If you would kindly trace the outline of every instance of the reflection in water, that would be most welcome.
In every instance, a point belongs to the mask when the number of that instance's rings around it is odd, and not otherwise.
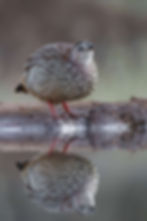
[[[22,162],[18,162],[17,165],[21,172],[22,178],[28,193],[30,197],[46,209],[51,212],[77,212],[82,214],[86,214],[90,213],[94,210],[95,206],[95,198],[98,187],[99,179],[96,168],[95,168],[90,161],[80,156],[73,154],[65,154],[57,152],[52,152],[49,156],[49,154],[40,155],[28,161]]]

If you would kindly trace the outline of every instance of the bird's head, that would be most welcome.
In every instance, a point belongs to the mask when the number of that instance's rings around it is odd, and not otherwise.
[[[73,61],[78,61],[78,62],[86,64],[87,62],[87,64],[91,62],[92,60],[93,62],[94,54],[94,44],[92,42],[88,41],[82,41],[75,43],[72,49],[71,53],[71,57]]]

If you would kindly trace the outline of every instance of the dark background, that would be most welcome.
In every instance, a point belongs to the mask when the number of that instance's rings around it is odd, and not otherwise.
[[[143,0],[82,0],[46,0],[42,1],[24,0],[0,0],[0,101],[7,102],[29,104],[34,102],[40,102],[30,96],[17,95],[13,92],[14,88],[17,83],[25,61],[29,54],[42,45],[49,42],[58,41],[77,41],[83,39],[88,39],[95,42],[96,49],[96,59],[98,63],[100,75],[100,80],[94,93],[87,99],[103,101],[115,101],[126,100],[133,96],[146,97],[147,91],[147,12],[147,1]],[[124,221],[147,221],[147,178],[146,174],[147,162],[147,155],[146,151],[133,153],[125,151],[112,150],[110,151],[102,151],[95,153],[91,153],[91,158],[98,166],[101,177],[100,189],[97,199],[97,206],[95,214],[90,217],[82,217],[75,215],[70,216],[66,215],[51,215],[31,203],[24,193],[22,184],[18,173],[15,168],[14,162],[19,159],[23,159],[31,155],[15,154],[0,154],[0,219],[8,221],[27,220],[40,220],[44,221],[49,220],[77,220]]]

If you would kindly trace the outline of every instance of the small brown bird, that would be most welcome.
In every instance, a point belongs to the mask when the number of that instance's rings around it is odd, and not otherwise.
[[[74,44],[61,42],[57,43],[49,44],[37,50],[27,61],[24,72],[21,79],[20,83],[16,88],[16,92],[28,92],[47,102],[48,102],[51,113],[54,117],[58,117],[54,108],[54,104],[62,103],[63,107],[69,114],[73,115],[68,106],[65,102],[82,98],[90,94],[93,90],[95,83],[97,79],[97,67],[94,58],[94,47],[92,42],[86,41],[82,41]]]
[[[95,207],[95,197],[98,189],[99,177],[96,169],[90,161],[80,156],[73,154],[65,154],[58,152],[54,152],[50,155],[46,154],[38,156],[28,161],[24,162],[18,162],[17,165],[18,169],[21,171],[22,179],[25,185],[28,194],[30,198],[36,202],[41,206],[51,212],[78,212],[83,214],[92,213]]]

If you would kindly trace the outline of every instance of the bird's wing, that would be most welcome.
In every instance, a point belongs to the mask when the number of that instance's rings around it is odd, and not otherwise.
[[[71,50],[72,44],[64,43],[57,43],[53,44],[48,44],[35,51],[28,59],[25,66],[25,73],[27,74],[31,68],[35,66],[35,65],[39,65],[46,61],[48,61],[52,59],[64,59],[64,60],[68,59],[68,55],[70,50]]]

